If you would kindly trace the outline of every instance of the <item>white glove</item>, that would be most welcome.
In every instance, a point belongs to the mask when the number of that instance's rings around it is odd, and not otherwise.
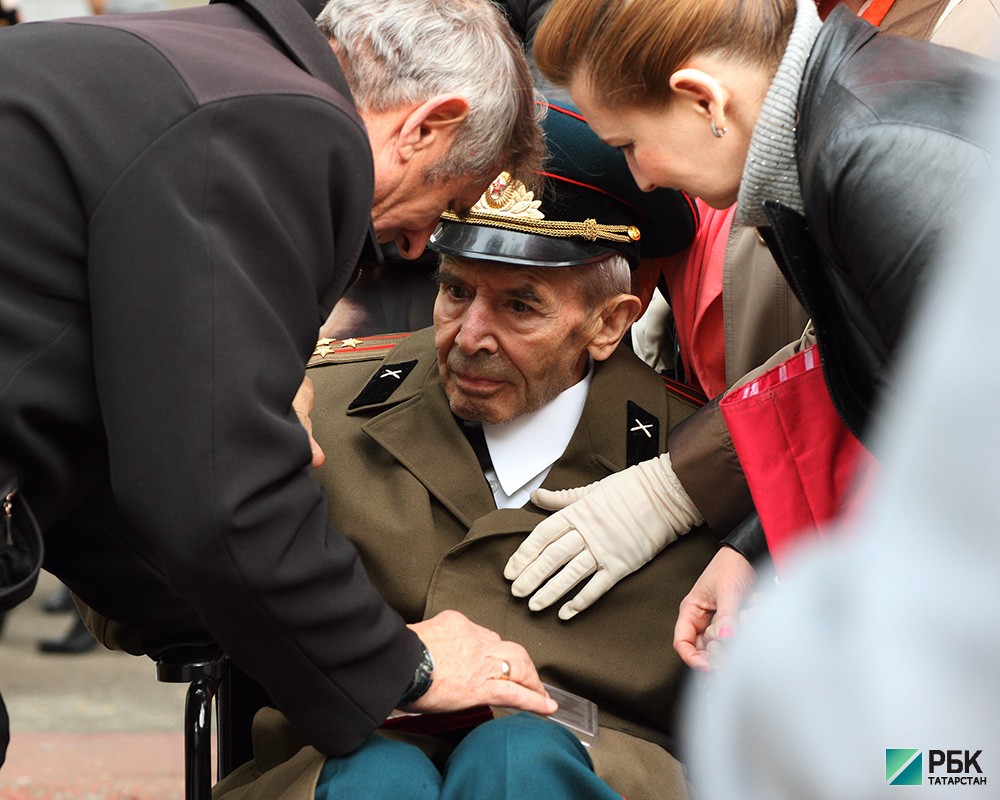
[[[664,547],[704,520],[672,469],[668,453],[583,487],[557,491],[538,489],[530,494],[533,504],[558,512],[539,523],[508,561],[503,575],[514,582],[511,588],[513,596],[525,597],[547,581],[529,600],[529,608],[534,612],[548,607],[588,576],[594,575],[575,597],[560,608],[558,616],[566,621],[591,605],[616,583],[649,561]]]

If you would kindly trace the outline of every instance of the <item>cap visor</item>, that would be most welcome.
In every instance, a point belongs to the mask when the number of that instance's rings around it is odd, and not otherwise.
[[[629,256],[619,249],[597,242],[587,242],[575,237],[560,238],[472,224],[442,222],[430,238],[429,247],[441,253],[459,257],[532,267],[560,267],[581,265],[602,261],[614,255]]]

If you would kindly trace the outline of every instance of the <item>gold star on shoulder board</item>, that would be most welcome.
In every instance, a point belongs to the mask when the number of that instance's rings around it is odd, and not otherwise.
[[[337,340],[324,337],[317,340],[317,344],[313,353],[313,357],[324,357],[339,350],[348,349],[357,349],[365,340],[351,337],[343,340]]]
[[[400,342],[409,337],[411,333],[396,333],[394,334],[377,334],[361,338],[353,337],[342,339],[333,339],[325,337],[318,339],[313,354],[308,363],[310,367],[322,364],[345,363],[353,363],[361,361],[381,359]]]

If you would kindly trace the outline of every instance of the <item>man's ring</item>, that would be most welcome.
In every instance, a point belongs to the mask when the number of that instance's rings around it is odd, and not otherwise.
[[[511,666],[509,662],[505,660],[501,660],[500,668],[501,668],[500,680],[510,680],[511,672]]]

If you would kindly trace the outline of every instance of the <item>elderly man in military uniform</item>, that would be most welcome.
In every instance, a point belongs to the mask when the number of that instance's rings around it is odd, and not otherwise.
[[[626,797],[630,800],[669,800],[688,796],[681,766],[673,754],[672,718],[683,665],[669,647],[679,601],[715,551],[715,537],[697,527],[610,591],[590,613],[563,622],[553,608],[536,614],[512,594],[502,572],[506,559],[546,513],[527,502],[531,489],[581,486],[664,451],[668,431],[695,407],[621,343],[641,304],[631,285],[647,228],[652,246],[641,255],[665,254],[688,244],[695,224],[684,196],[664,189],[644,196],[635,189],[620,155],[601,144],[572,109],[550,107],[546,121],[550,155],[539,197],[510,175],[500,175],[468,215],[445,214],[430,243],[441,256],[433,327],[415,333],[320,341],[308,372],[314,385],[313,435],[327,456],[316,474],[330,495],[331,522],[354,542],[374,583],[406,620],[414,622],[451,608],[525,646],[546,683],[596,703],[600,728],[588,751],[603,787],[557,788],[551,776],[562,767],[549,757],[518,753],[501,780],[484,757],[477,768],[489,792],[467,796],[508,797],[505,781],[518,782],[526,797]],[[256,751],[257,762],[233,778],[233,785],[265,771],[271,787],[321,772],[323,757],[297,748],[293,735],[272,715],[258,719],[258,739],[284,743]],[[460,731],[407,736],[443,765],[446,787],[451,774],[445,760]],[[459,749],[488,727],[526,716],[501,716],[472,730]],[[508,666],[497,662],[495,678]]]

